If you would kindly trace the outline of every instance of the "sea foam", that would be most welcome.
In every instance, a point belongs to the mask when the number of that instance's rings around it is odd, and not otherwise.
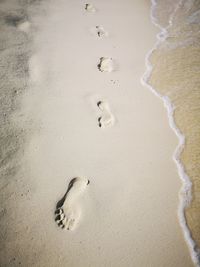
[[[167,39],[168,35],[168,29],[172,24],[177,11],[182,4],[183,0],[177,2],[173,12],[169,15],[168,24],[166,27],[162,27],[159,23],[159,21],[155,15],[155,11],[158,4],[158,0],[151,0],[151,11],[150,13],[153,24],[157,26],[161,30],[157,35],[157,40],[154,46],[147,54],[145,60],[146,68],[145,72],[141,78],[141,83],[145,86],[149,88],[154,94],[162,100],[167,111],[170,126],[173,130],[178,138],[179,142],[174,152],[173,157],[177,167],[179,175],[182,181],[182,186],[179,193],[179,199],[178,216],[181,227],[193,261],[196,266],[200,267],[200,252],[191,236],[191,234],[186,222],[185,213],[185,208],[188,207],[191,202],[192,198],[192,193],[191,191],[192,187],[192,183],[185,170],[184,166],[181,162],[180,157],[185,145],[185,138],[183,134],[177,126],[175,121],[174,116],[175,107],[168,96],[161,95],[156,89],[151,86],[149,82],[153,67],[151,63],[150,58],[152,54],[159,46],[162,43]]]

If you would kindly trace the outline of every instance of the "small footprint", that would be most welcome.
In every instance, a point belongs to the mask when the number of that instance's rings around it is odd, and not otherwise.
[[[92,13],[96,12],[96,8],[91,4],[87,4],[89,3],[85,4],[85,10],[89,12],[93,12]]]
[[[101,128],[105,128],[111,126],[113,126],[115,121],[115,119],[111,111],[110,110],[109,104],[107,102],[103,101],[98,101],[97,104],[98,108],[101,110],[102,114],[98,119],[98,126]]]
[[[101,57],[99,62],[97,66],[99,70],[99,71],[104,72],[112,72],[114,69],[114,63],[112,58],[102,57]]]
[[[74,230],[81,216],[81,211],[78,207],[77,205],[81,195],[85,190],[87,186],[90,182],[89,180],[84,178],[76,177],[71,180],[68,186],[67,192],[65,194],[62,199],[58,202],[56,206],[55,217],[55,221],[57,222],[58,226],[64,229],[70,230]]]
[[[101,38],[107,36],[108,36],[108,34],[104,29],[102,26],[96,26],[96,33],[99,38]]]

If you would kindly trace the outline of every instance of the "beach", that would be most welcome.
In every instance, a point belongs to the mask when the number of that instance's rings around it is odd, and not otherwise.
[[[180,142],[180,138],[176,135],[169,122],[169,106],[164,105],[161,95],[157,97],[148,86],[155,86],[156,91],[162,83],[160,73],[151,76],[151,80],[145,80],[144,74],[148,75],[147,57],[157,41],[157,35],[161,30],[152,23],[150,12],[152,5],[150,1],[141,0],[133,1],[100,1],[96,0],[88,4],[80,0],[74,1],[48,1],[44,0],[15,7],[16,12],[28,14],[11,26],[10,37],[16,31],[16,40],[23,38],[23,56],[17,58],[20,63],[25,56],[25,69],[20,78],[13,76],[11,81],[15,86],[5,85],[13,90],[8,97],[12,98],[16,86],[24,81],[23,92],[19,94],[16,107],[11,110],[4,126],[2,144],[9,148],[4,157],[7,161],[2,161],[3,176],[1,190],[1,217],[0,222],[2,227],[0,261],[0,266],[77,267],[115,267],[150,266],[191,267],[198,263],[191,256],[192,249],[184,237],[185,228],[180,225],[180,217],[184,211],[180,207],[180,191],[183,186],[178,168],[173,156]],[[76,222],[76,229],[62,229],[65,225],[61,218],[59,224],[54,213],[58,210],[58,202],[66,192],[69,184],[76,176],[81,180],[74,180],[71,190],[82,190],[82,195],[77,196],[76,206],[66,198],[68,205],[64,210],[67,216]],[[12,4],[1,3],[5,15],[10,12]],[[19,41],[13,45],[13,55],[22,45]],[[151,63],[155,68],[159,62],[152,54]],[[2,50],[9,54],[6,44]],[[80,211],[76,216],[75,207]],[[19,63],[14,67],[19,68]]]
[[[200,98],[199,91],[199,53],[200,49],[199,44],[199,29],[200,25],[199,16],[200,3],[197,1],[174,1],[172,5],[165,6],[159,1],[152,10],[152,16],[154,23],[160,26],[161,31],[156,45],[149,59],[153,67],[152,72],[149,78],[148,82],[160,97],[170,99],[172,109],[170,123],[179,140],[179,144],[174,154],[174,159],[178,168],[179,175],[183,183],[180,193],[179,216],[179,220],[186,240],[188,244],[194,261],[199,266],[200,253],[199,249],[200,245],[200,237],[199,232],[200,228],[199,221],[199,209],[200,205],[199,200],[199,158],[200,154],[199,147],[199,127],[200,115],[199,102]],[[163,10],[166,10],[165,14],[169,16],[163,16]],[[173,12],[169,9],[174,5]]]

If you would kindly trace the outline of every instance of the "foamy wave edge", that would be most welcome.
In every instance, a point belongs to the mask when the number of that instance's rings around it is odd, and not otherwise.
[[[178,127],[176,125],[174,118],[174,112],[175,108],[172,103],[168,96],[163,96],[156,91],[156,89],[151,86],[148,81],[152,72],[153,67],[149,59],[152,53],[156,50],[160,43],[162,43],[166,39],[168,35],[167,30],[170,26],[175,13],[181,4],[182,0],[178,3],[176,8],[173,13],[170,17],[169,21],[169,25],[165,28],[161,27],[153,15],[153,11],[157,4],[157,0],[151,0],[151,12],[150,12],[152,23],[162,30],[157,34],[157,40],[155,44],[151,50],[147,54],[145,60],[146,70],[141,79],[141,83],[145,86],[149,88],[154,94],[162,100],[167,111],[170,126],[173,130],[178,138],[179,143],[174,152],[173,156],[173,160],[175,161],[178,171],[178,173],[182,181],[182,186],[179,193],[179,199],[178,216],[181,227],[183,231],[184,237],[189,248],[192,260],[197,267],[200,267],[200,252],[191,236],[191,234],[186,222],[186,220],[184,212],[186,207],[188,207],[192,199],[192,193],[191,191],[192,187],[192,183],[186,172],[182,163],[181,164],[180,156],[184,148],[185,142],[185,138]]]

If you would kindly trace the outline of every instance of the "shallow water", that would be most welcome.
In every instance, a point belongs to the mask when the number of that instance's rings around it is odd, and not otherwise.
[[[168,105],[170,123],[180,140],[180,144],[175,153],[174,158],[177,164],[180,176],[183,181],[183,186],[180,195],[179,217],[182,228],[194,260],[198,265],[199,261],[200,233],[200,167],[199,163],[200,157],[200,83],[200,1],[172,1],[156,1],[152,3],[152,18],[154,23],[161,28],[161,32],[158,36],[158,41],[148,58],[152,69],[150,74],[147,78],[149,84],[155,92],[164,99],[170,100]]]

